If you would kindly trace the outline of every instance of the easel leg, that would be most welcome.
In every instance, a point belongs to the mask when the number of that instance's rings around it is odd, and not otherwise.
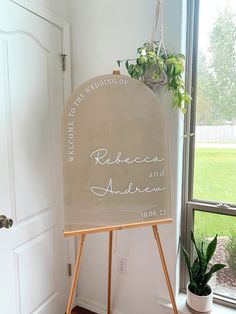
[[[159,234],[156,224],[153,226],[152,226],[154,234],[158,248],[160,256],[163,269],[167,285],[169,292],[170,297],[173,308],[174,314],[178,314],[178,312],[176,304],[175,299],[172,288],[171,284],[167,267],[163,251]]]
[[[79,270],[80,270],[81,260],[83,249],[85,239],[85,235],[81,235],[79,245],[74,271],[71,287],[70,292],[67,308],[66,314],[71,314],[72,307],[75,295],[76,287],[77,286]]]
[[[107,309],[107,314],[110,314],[111,312],[111,284],[112,262],[112,251],[113,235],[113,231],[110,231],[109,234],[109,247],[108,264],[108,292]]]

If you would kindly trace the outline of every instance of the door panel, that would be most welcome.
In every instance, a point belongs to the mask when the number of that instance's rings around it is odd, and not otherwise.
[[[10,173],[12,168],[10,166],[11,159],[9,158],[11,154],[11,146],[8,141],[9,135],[9,105],[9,95],[7,94],[8,86],[8,82],[7,71],[8,73],[7,64],[7,41],[0,36],[0,90],[0,98],[1,102],[0,109],[0,161],[1,168],[0,183],[0,191],[1,195],[0,212],[5,215],[13,217],[11,192],[10,191]]]
[[[19,275],[19,281],[20,305],[22,313],[32,313],[42,302],[47,301],[48,297],[56,293],[55,275],[54,268],[55,263],[54,248],[54,242],[53,229],[51,229],[22,245],[18,248],[14,250],[16,262],[16,270]],[[47,258],[46,261],[41,258],[42,254],[42,250]]]
[[[16,209],[16,222],[25,219],[31,215],[38,214],[43,210],[52,207],[51,170],[50,159],[53,153],[51,150],[52,146],[52,137],[50,125],[50,113],[48,72],[50,73],[48,57],[48,51],[42,48],[40,44],[27,34],[14,33],[10,37],[8,41],[9,87],[12,128],[13,150],[15,185]]]
[[[63,102],[63,82],[60,55],[61,51],[61,30],[54,25],[10,1],[0,1],[0,153],[0,215],[4,214],[14,219],[14,225],[10,230],[0,229],[0,286],[1,306],[0,313],[9,314],[28,314],[32,313],[49,314],[65,313],[68,278],[66,273],[67,265],[67,247],[62,230],[63,223],[62,206],[62,180],[60,124]]]

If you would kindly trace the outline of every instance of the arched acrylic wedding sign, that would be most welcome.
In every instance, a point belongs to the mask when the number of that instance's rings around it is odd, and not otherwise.
[[[64,189],[65,233],[75,230],[87,230],[92,229],[97,230],[109,227],[124,226],[163,220],[170,218],[170,195],[168,157],[168,131],[165,113],[156,96],[144,83],[122,75],[104,75],[91,79],[76,89],[67,102],[64,110],[63,119]]]

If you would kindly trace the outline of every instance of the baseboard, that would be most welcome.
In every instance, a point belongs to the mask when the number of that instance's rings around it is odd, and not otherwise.
[[[91,300],[86,300],[78,298],[78,302],[77,302],[79,306],[87,309],[98,314],[107,314],[107,309],[105,305]],[[112,314],[126,314],[114,309],[112,309]]]

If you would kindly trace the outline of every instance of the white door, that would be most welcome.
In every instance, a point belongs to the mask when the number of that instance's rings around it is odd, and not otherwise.
[[[14,220],[14,226],[9,229],[0,228],[0,314],[61,314],[65,313],[68,286],[67,267],[67,253],[65,240],[63,236],[62,213],[62,176],[60,138],[61,113],[63,104],[63,83],[61,61],[61,30],[51,23],[9,1],[0,1],[0,215],[6,215]]]

